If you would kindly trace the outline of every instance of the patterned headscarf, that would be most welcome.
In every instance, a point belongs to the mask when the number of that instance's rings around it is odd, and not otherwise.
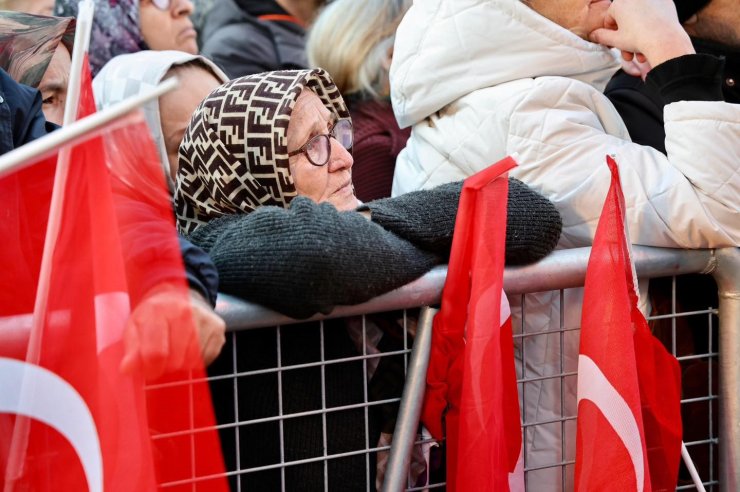
[[[64,18],[35,15],[10,11],[0,11],[0,66],[17,82],[33,87],[38,87],[60,42],[72,53],[76,23],[73,18]]]
[[[139,0],[97,0],[95,4],[95,9],[89,51],[89,59],[93,76],[95,76],[110,59],[118,55],[137,52],[148,49],[141,34],[139,19]],[[56,0],[55,15],[78,17],[78,0]]]
[[[228,81],[228,77],[213,62],[201,56],[178,51],[158,51],[144,50],[136,53],[118,56],[106,64],[93,81],[96,102],[100,110],[109,107],[127,98],[149,92],[156,87],[173,67],[187,64],[196,61],[203,65],[203,69],[210,70],[221,83]],[[142,107],[147,122],[158,149],[159,155],[170,191],[174,191],[174,182],[170,175],[170,170],[164,136],[162,132],[161,119],[158,100],[153,100]]]
[[[176,182],[175,203],[180,231],[187,234],[213,219],[227,214],[248,213],[261,206],[270,205],[286,207],[297,194],[290,172],[287,142],[287,129],[296,100],[304,88],[309,88],[317,94],[327,109],[340,118],[349,118],[349,113],[342,97],[328,73],[321,69],[268,72],[235,79],[213,91],[201,104],[194,114],[184,136],[179,153],[179,169]]]

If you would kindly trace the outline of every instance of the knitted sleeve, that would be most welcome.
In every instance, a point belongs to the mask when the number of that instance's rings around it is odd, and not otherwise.
[[[373,221],[419,247],[448,258],[450,252],[462,182],[443,184],[433,189],[413,192],[396,197],[377,200],[363,205],[357,210],[370,210]],[[520,265],[535,262],[550,253],[555,247],[559,239],[562,227],[562,220],[554,205],[547,199],[518,180],[509,178],[506,241],[506,265]]]
[[[329,313],[334,306],[360,303],[405,284],[419,277],[441,261],[436,255],[419,249],[355,212],[339,212],[330,204],[316,204],[306,198],[296,197],[289,208],[263,207],[249,214],[231,215],[219,218],[197,229],[188,239],[207,251],[218,269],[221,291],[258,303],[295,318],[306,318],[318,312]]]

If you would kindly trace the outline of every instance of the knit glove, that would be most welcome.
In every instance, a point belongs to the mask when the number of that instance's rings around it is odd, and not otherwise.
[[[450,252],[462,182],[441,185],[432,189],[412,192],[396,197],[376,200],[363,205],[357,210],[370,210],[373,221],[419,247],[447,258]],[[547,255],[555,248],[561,233],[562,223],[560,215],[551,202],[518,180],[509,177],[506,242],[506,265],[520,265],[535,262]]]
[[[355,212],[339,212],[329,203],[317,204],[304,197],[296,197],[289,208],[262,207],[251,213],[225,216],[197,228],[188,239],[208,252],[218,270],[221,291],[258,303],[297,319],[307,318],[319,312],[326,314],[336,305],[357,304],[404,285],[422,275],[443,260],[438,256],[418,248]]]

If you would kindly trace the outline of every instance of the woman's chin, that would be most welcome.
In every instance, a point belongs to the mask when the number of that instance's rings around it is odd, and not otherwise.
[[[355,210],[360,204],[359,200],[356,197],[353,192],[346,196],[334,196],[328,201],[334,205],[337,210],[342,211],[346,211]]]

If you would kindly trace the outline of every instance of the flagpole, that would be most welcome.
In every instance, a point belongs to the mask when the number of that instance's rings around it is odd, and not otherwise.
[[[172,77],[163,82],[149,92],[126,99],[106,109],[84,118],[69,125],[26,144],[12,151],[0,156],[0,178],[33,164],[39,158],[65,145],[77,142],[97,130],[139,108],[148,102],[156,99],[178,87],[178,82],[176,78]]]
[[[85,56],[88,50],[92,29],[94,10],[94,3],[90,0],[81,0],[78,5],[78,12],[76,24],[75,40],[72,52],[70,71],[63,121],[63,125],[66,126],[77,120],[78,114],[79,99],[81,90],[81,77],[83,64],[86,62]]]
[[[177,86],[177,81],[162,84],[145,96],[123,101],[109,110],[75,122],[78,113],[83,65],[91,31],[94,6],[90,0],[85,0],[80,3],[80,21],[77,26],[76,41],[73,52],[68,98],[65,108],[64,123],[71,125],[9,153],[0,160],[0,176],[29,165],[43,154],[90,134],[95,130],[123,116],[147,102],[161,95]],[[41,339],[48,303],[48,290],[51,278],[51,265],[62,220],[61,213],[69,168],[71,151],[68,144],[59,151],[45,239],[31,329],[27,350],[26,360],[32,363],[39,363]],[[27,418],[18,418],[14,426],[5,477],[4,491],[13,491],[15,479],[23,475],[30,422]],[[24,398],[33,398],[34,388],[25,385],[23,389]]]
[[[49,235],[59,229],[54,216],[55,205],[61,209],[62,195],[66,182],[70,151],[67,146],[59,153],[53,188],[50,213],[45,239],[41,270],[34,308],[35,315],[32,319],[32,326],[27,349],[27,360],[37,364],[40,351],[40,330],[44,322],[43,316],[46,306],[46,296],[44,291],[48,286],[44,265],[49,265],[53,250],[48,241]],[[76,121],[80,90],[82,69],[92,29],[94,6],[91,0],[81,0],[78,5],[78,15],[75,33],[75,42],[73,48],[63,123],[68,124]],[[15,478],[22,476],[31,422],[26,418],[18,418],[14,426],[5,477],[5,490],[13,490]],[[32,398],[35,390],[24,386],[23,390],[24,396]]]
[[[688,452],[687,447],[683,441],[681,444],[681,455],[692,479],[696,488],[700,492],[706,492],[702,481]]]

